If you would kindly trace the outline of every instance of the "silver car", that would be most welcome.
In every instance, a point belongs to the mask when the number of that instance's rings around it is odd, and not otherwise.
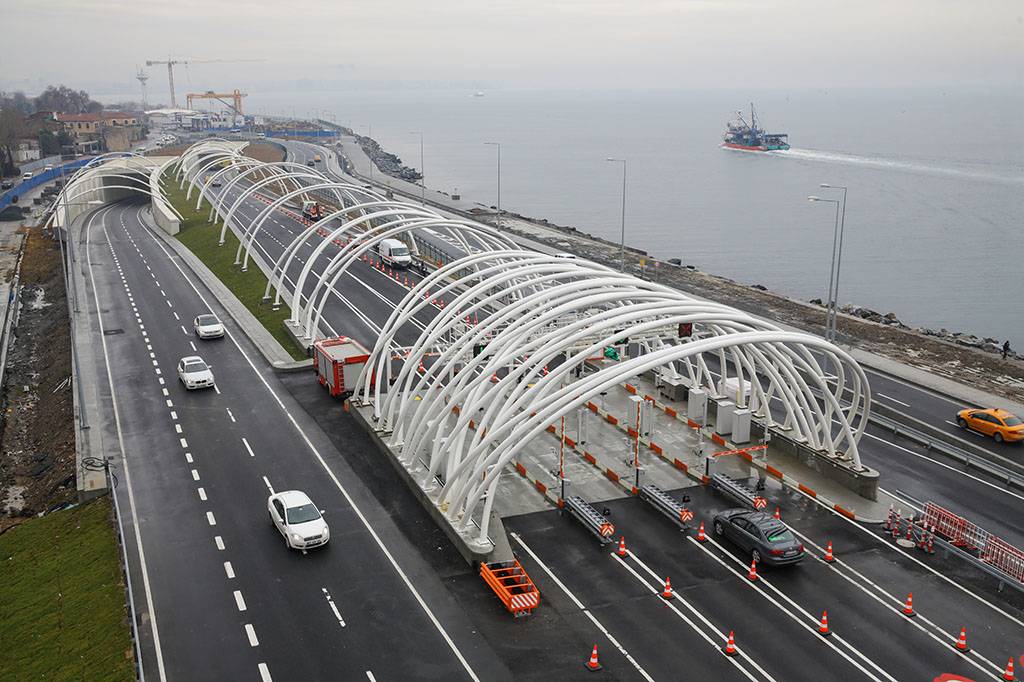
[[[194,330],[197,336],[201,339],[219,338],[225,336],[225,328],[218,318],[212,314],[204,314],[197,316],[194,320]]]
[[[190,390],[201,388],[211,388],[215,387],[215,379],[210,367],[198,356],[188,356],[181,359],[177,368],[179,378],[186,388]]]

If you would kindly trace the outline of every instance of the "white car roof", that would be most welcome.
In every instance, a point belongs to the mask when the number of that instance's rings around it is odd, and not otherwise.
[[[181,362],[188,363],[197,361],[205,363],[200,356],[186,356],[181,359]]]
[[[277,493],[275,497],[280,500],[281,500],[285,507],[290,508],[307,504],[312,504],[311,499],[304,492],[296,490],[290,490]]]

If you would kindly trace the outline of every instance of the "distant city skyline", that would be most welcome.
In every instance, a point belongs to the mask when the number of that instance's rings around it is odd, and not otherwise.
[[[669,88],[1013,87],[1024,85],[1024,4],[1000,0],[982,3],[924,0],[897,2],[820,3],[802,0],[716,1],[503,0],[489,3],[437,0],[427,5],[409,0],[387,0],[349,5],[321,0],[296,5],[266,2],[74,0],[4,0],[0,11],[7,47],[0,55],[0,89],[34,92],[56,82],[102,94],[140,95],[135,71],[146,68],[151,99],[167,99],[166,68],[144,66],[147,59],[265,59],[261,62],[181,65],[175,75],[177,90],[246,88],[287,89],[299,80],[309,87],[413,85],[608,89]]]

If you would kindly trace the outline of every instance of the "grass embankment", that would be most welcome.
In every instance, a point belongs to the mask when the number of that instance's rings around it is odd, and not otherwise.
[[[0,680],[135,680],[134,661],[118,545],[111,519],[111,504],[108,497],[101,497],[87,504],[27,521],[0,536],[0,673]]]
[[[244,272],[233,263],[240,242],[231,231],[227,231],[224,246],[218,246],[220,227],[207,222],[210,206],[204,201],[201,210],[195,210],[195,194],[190,202],[185,201],[185,191],[178,188],[177,183],[165,176],[165,186],[170,201],[184,218],[177,238],[199,258],[234,294],[278,341],[294,359],[301,360],[307,357],[303,349],[297,345],[284,327],[284,322],[290,313],[286,305],[275,311],[270,303],[262,301],[268,280],[259,268],[254,266]]]

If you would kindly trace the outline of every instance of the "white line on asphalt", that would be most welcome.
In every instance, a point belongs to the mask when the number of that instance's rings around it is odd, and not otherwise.
[[[934,459],[913,451],[909,449],[865,432],[866,436],[879,440],[893,447],[919,458],[930,462],[948,470],[955,472],[1005,494],[1018,499],[1024,501],[1024,495],[1019,494],[952,466],[943,462]]]
[[[618,641],[600,622],[590,611],[568,588],[515,532],[508,533],[531,557],[554,582],[562,591],[588,618],[609,641],[633,666],[647,681],[653,682],[653,679],[644,669]]]
[[[214,537],[215,543],[219,551],[224,551],[225,547],[222,537],[218,535]]]
[[[876,392],[876,395],[880,397],[901,405],[906,407],[910,407],[910,404],[907,403],[894,398],[880,392]]]
[[[184,326],[180,326],[181,329],[184,335],[185,334],[187,336],[190,334]]]
[[[175,424],[175,429],[176,433],[180,434],[183,432],[182,428],[180,424]]]
[[[173,307],[172,303],[168,300],[166,302],[168,306],[168,307],[173,309]]]
[[[259,642],[256,636],[253,626],[250,624],[245,624],[244,628],[250,644],[253,648],[259,645]]]
[[[160,376],[162,374],[161,369],[157,368],[155,370],[156,375]]]
[[[228,416],[234,424],[237,421],[234,417],[230,408],[226,408]]]
[[[197,352],[197,349],[193,341],[188,342],[190,343],[191,349],[195,352]]]
[[[158,361],[156,359],[152,359],[154,360],[151,360],[152,364],[154,367],[158,367],[159,365]]]
[[[237,607],[240,612],[243,612],[247,610],[247,608],[243,597],[241,591],[235,590],[233,594]]]
[[[200,480],[199,472],[195,469],[191,469],[191,474],[193,478],[194,482]]]
[[[128,495],[137,552],[139,559],[150,624],[151,632],[156,659],[159,679],[165,681],[166,677],[159,634],[139,524],[126,454],[118,407],[102,319],[100,302],[93,272],[92,261],[88,256],[90,245],[92,221],[96,216],[106,212],[105,209],[90,216],[85,229],[86,245],[86,261],[94,296],[96,314],[107,377],[112,399],[111,401],[122,464],[122,468]],[[113,247],[105,226],[101,219],[107,243],[113,254]]]
[[[228,579],[235,579],[235,574],[232,565],[230,561],[225,561],[223,565],[226,575]]]
[[[162,377],[158,377],[158,381],[161,386],[165,385],[165,381]]]
[[[267,477],[266,475],[262,476],[264,482],[271,495],[273,495],[275,491],[274,490]]]
[[[186,460],[189,464],[193,463],[193,458],[191,454],[192,453],[186,452],[185,455]]]
[[[231,333],[227,335],[251,369],[284,413],[320,465],[350,506],[352,510],[401,580],[472,680],[479,682],[479,678],[457,646],[374,528],[309,437],[286,408],[281,398],[258,370],[252,360]],[[209,303],[179,264],[151,233],[149,236],[182,276],[203,303],[206,310],[212,309]]]
[[[376,682],[376,679],[371,671],[367,670],[366,672],[365,670],[369,682]]]
[[[338,621],[341,627],[345,627],[346,624],[336,605],[326,587],[322,587],[322,591],[330,607]]]
[[[261,678],[261,682],[273,682],[270,674],[266,663],[259,663],[258,668]]]
[[[181,447],[183,448],[187,448],[188,446],[187,442],[185,438],[180,438],[182,439],[179,439]]]
[[[865,668],[835,644],[833,640],[841,642],[859,656],[864,657],[858,650],[833,632],[832,636],[825,638],[818,634],[816,628],[805,620],[784,606],[765,591],[759,588],[759,584],[771,587],[761,578],[756,582],[751,582],[744,576],[726,563],[726,561],[707,548],[704,543],[699,542],[694,538],[688,535],[687,539],[739,579],[741,583],[745,584],[774,605],[793,620],[803,629],[809,632],[818,641],[829,647],[870,678],[877,681],[880,679]],[[789,602],[808,619],[813,622],[817,620],[783,594],[779,593],[785,600]],[[870,663],[892,682],[897,682],[894,678],[878,668],[875,664]],[[714,543],[719,550],[724,552],[719,545],[709,538],[709,542]],[[735,557],[726,552],[727,556],[735,561]]]
[[[180,321],[180,318],[176,312],[172,312],[173,315],[176,321]]]
[[[207,496],[205,491],[203,487],[197,487],[197,492],[199,496],[202,501],[207,501]]]
[[[155,359],[156,357],[155,353],[151,351],[150,353],[149,351],[149,356],[151,359]]]
[[[216,394],[220,395],[221,393],[221,392],[217,386],[218,385],[214,384],[214,389],[216,393]]]
[[[719,643],[712,639],[705,637],[716,648],[720,649],[723,643],[727,641],[727,636],[724,631],[720,630],[694,606],[677,593],[676,596],[683,605],[717,635],[721,638]],[[637,557],[633,550],[627,550],[628,555],[654,579],[656,585],[662,580],[653,570]],[[738,648],[739,654],[746,660],[759,672],[768,679],[774,682],[774,678],[740,648]],[[657,588],[646,581],[613,552],[611,556],[622,564],[644,584],[656,594],[660,591]],[[675,608],[673,604],[666,602],[678,615],[700,634],[705,634]],[[740,668],[749,678],[750,674],[744,669]]]
[[[245,437],[242,437],[242,441],[245,448],[250,456],[251,457],[255,457],[254,453],[247,440]]]
[[[210,526],[214,526],[216,525],[216,521],[214,515],[212,511],[207,511],[206,514],[207,519]]]

